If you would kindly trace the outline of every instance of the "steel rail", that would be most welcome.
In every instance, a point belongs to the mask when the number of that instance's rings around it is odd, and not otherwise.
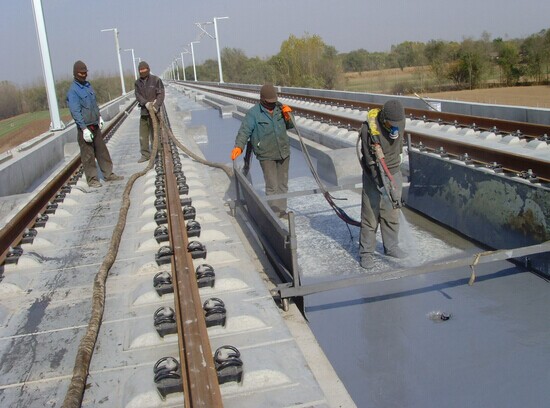
[[[172,273],[174,285],[174,298],[179,344],[180,364],[182,368],[185,407],[202,407],[215,408],[222,407],[221,393],[208,336],[204,314],[195,275],[191,253],[187,251],[188,242],[181,204],[167,132],[163,128],[161,132],[165,173],[168,225],[170,240],[173,252],[172,267]]]
[[[77,170],[81,163],[80,153],[62,169],[9,221],[4,226],[0,231],[0,265],[3,263],[11,247],[16,246],[20,241],[26,230],[33,227],[37,217],[47,206],[61,188]],[[106,127],[103,133],[107,135],[121,123],[125,119],[126,115],[137,104],[133,102],[130,106],[116,116]]]
[[[477,116],[412,108],[406,108],[406,114],[412,119],[417,119],[446,124],[450,124],[463,127],[475,127],[476,129],[509,134],[513,134],[530,139],[543,137],[545,135],[550,138],[550,126],[546,125]],[[303,101],[310,101],[328,105],[353,109],[356,108],[366,110],[377,108],[382,108],[383,104],[346,99],[341,99],[326,97],[322,97],[296,93],[282,92],[278,96]],[[244,91],[236,87],[230,87],[224,86],[223,89],[232,89]],[[193,85],[186,84],[186,86],[201,88],[197,85]]]
[[[454,125],[464,127],[474,127],[477,129],[514,134],[518,134],[527,138],[538,138],[544,135],[550,136],[550,126],[546,125],[504,120],[500,119],[468,115],[427,110],[412,108],[405,108],[406,114],[413,119],[423,119],[428,121]],[[306,98],[328,105],[352,108],[361,108],[365,110],[377,108],[382,108],[383,104],[322,97],[317,97],[313,98],[306,95],[287,93],[281,93],[280,96],[297,99],[302,99]]]
[[[542,181],[550,184],[550,167],[547,161],[542,161],[536,158],[496,150],[480,145],[475,146],[455,140],[445,139],[416,132],[406,132],[410,134],[412,143],[416,145],[422,145],[434,151],[442,149],[448,154],[459,157],[467,153],[470,159],[480,165],[492,166],[496,162],[508,173],[519,174],[531,170]],[[292,106],[293,110],[297,115],[308,117],[340,127],[359,130],[363,121],[335,114],[299,107]],[[453,123],[458,118],[467,118],[481,124],[486,124],[489,130],[496,126],[502,129],[507,128],[517,130],[519,125],[525,125],[522,129],[535,129],[539,132],[550,134],[550,126],[537,125],[493,119],[451,114],[443,114],[449,123]],[[230,93],[216,90],[215,93],[252,103],[257,103],[257,99],[241,96],[237,97]],[[436,115],[442,114],[440,112],[406,109],[409,114],[413,111],[422,113],[426,117],[431,116],[433,120],[441,122]],[[309,98],[313,100],[327,102],[340,102],[340,106],[349,101],[326,98]],[[383,105],[369,104],[360,102],[354,103],[354,107],[360,105],[366,109],[380,107]],[[297,96],[293,94],[279,94],[281,95]]]

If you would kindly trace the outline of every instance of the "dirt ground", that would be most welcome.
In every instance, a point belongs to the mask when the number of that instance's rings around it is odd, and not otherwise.
[[[433,98],[482,103],[523,106],[550,108],[550,86],[530,86],[528,87],[519,87],[501,88],[483,89],[436,93],[427,93],[419,96],[429,98]],[[35,121],[35,122],[4,137],[0,139],[0,153],[7,151],[36,136],[41,134],[49,129],[50,119]]]

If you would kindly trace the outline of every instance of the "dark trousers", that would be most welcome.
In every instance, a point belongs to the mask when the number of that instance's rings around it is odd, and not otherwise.
[[[263,172],[265,184],[265,195],[271,195],[286,194],[288,191],[288,176],[290,157],[280,160],[261,160],[260,164]],[[269,201],[269,205],[275,213],[286,211],[287,207],[287,198]]]
[[[102,135],[101,131],[98,126],[91,126],[87,128],[93,133],[93,141],[90,143],[84,142],[82,129],[78,128],[77,135],[77,140],[80,148],[81,160],[85,176],[88,183],[93,180],[99,181],[96,165],[96,160],[104,177],[108,177],[112,174],[113,164],[108,150]]]
[[[146,159],[150,158],[153,141],[153,129],[152,120],[150,116],[141,116],[140,119],[139,133],[140,147],[141,157]]]
[[[385,251],[389,252],[398,246],[399,221],[400,209],[394,209],[389,199],[377,187],[375,182],[370,174],[363,173],[362,179],[363,183],[361,213],[361,224],[359,250],[359,257],[375,253],[376,243],[376,234],[379,224],[380,226]],[[401,201],[402,185],[402,176],[400,171],[393,175],[397,189],[397,198]]]

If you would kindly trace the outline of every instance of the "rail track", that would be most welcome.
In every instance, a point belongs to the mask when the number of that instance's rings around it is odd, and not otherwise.
[[[82,175],[81,160],[79,155],[78,155],[55,175],[50,182],[29,201],[22,210],[5,225],[0,232],[0,265],[9,258],[17,254],[18,250],[13,250],[21,240],[25,238],[32,239],[36,234],[36,225],[44,223],[48,219],[48,215],[55,211],[58,202],[70,192],[72,187]],[[105,128],[103,134],[106,141],[108,140],[124,120],[127,114],[135,107],[136,103],[134,103],[114,118]]]
[[[157,135],[159,151],[155,165],[158,185],[164,193],[172,274],[174,285],[174,313],[177,326],[180,363],[178,368],[186,407],[222,407],[222,401],[214,355],[210,345],[195,273],[192,260],[194,255],[187,235],[186,216],[182,210],[182,202],[180,196],[185,180],[178,158],[177,147],[171,137],[168,121],[164,115],[165,122],[159,124]],[[20,254],[20,243],[31,239],[35,235],[37,226],[44,222],[44,217],[56,209],[56,202],[65,196],[82,173],[79,169],[81,159],[77,156],[39,192],[0,232],[0,263],[15,261]],[[410,132],[414,144],[438,153],[464,157],[465,154],[481,166],[501,166],[507,171],[519,174],[530,168],[542,180],[550,183],[550,170],[547,162],[494,151],[482,146],[475,147],[457,142],[445,141],[425,134]],[[419,110],[407,110],[410,120],[429,120],[450,125],[504,132],[523,138],[547,141],[546,135],[550,133],[550,127],[466,116]],[[296,114],[350,129],[359,129],[363,121],[335,113],[328,113],[321,109],[292,106]],[[314,98],[311,102],[320,103],[327,106],[366,110],[381,106],[326,98]],[[107,138],[114,133],[134,105],[131,105],[127,110],[110,123],[105,132]],[[159,363],[159,371],[175,372],[166,360]],[[281,97],[304,102],[305,95],[281,94]],[[256,103],[257,98],[238,96],[243,101]],[[235,97],[231,92],[217,90],[219,95]]]
[[[211,348],[208,338],[202,303],[200,297],[192,259],[194,252],[190,250],[186,224],[179,192],[185,184],[185,177],[182,171],[176,144],[169,138],[165,124],[161,127],[161,147],[162,166],[157,166],[157,173],[161,182],[164,177],[166,195],[167,221],[171,247],[173,255],[171,264],[174,293],[175,309],[182,376],[184,403],[184,407],[222,407],[221,394]],[[160,182],[158,186],[165,187]]]
[[[162,121],[155,121],[155,138],[158,142],[158,153],[154,163],[156,174],[159,208],[166,208],[166,223],[168,231],[166,255],[170,258],[174,297],[174,308],[167,314],[177,327],[180,363],[172,358],[160,359],[155,368],[155,381],[168,380],[168,385],[159,385],[159,392],[164,395],[182,389],[185,407],[223,407],[216,367],[208,336],[203,307],[199,294],[197,280],[192,260],[197,251],[191,250],[187,234],[186,220],[191,219],[182,210],[183,203],[189,204],[190,200],[182,200],[179,194],[187,194],[188,189],[179,159],[178,148],[169,129],[167,116],[162,112]],[[40,191],[0,231],[0,263],[16,263],[22,252],[21,243],[31,242],[36,237],[38,228],[47,222],[49,214],[55,213],[57,206],[71,190],[83,173],[79,154],[56,174],[48,184]],[[67,408],[81,405],[93,347],[85,346],[83,351],[79,350],[72,382],[63,406]],[[104,131],[104,138],[108,141],[137,103],[132,103],[128,108],[111,121]],[[228,358],[226,350],[217,350],[216,361],[222,362]],[[229,360],[235,354],[229,349]],[[163,315],[166,319],[166,309],[162,309]],[[80,353],[89,355],[82,357]]]
[[[422,132],[408,130],[413,146],[439,154],[456,157],[457,159],[466,160],[474,164],[528,179],[550,183],[550,158],[546,161],[536,157],[528,157],[507,151],[499,151],[482,144],[473,145],[459,140],[445,139]],[[406,113],[409,120],[428,122],[460,128],[496,133],[516,137],[526,143],[536,140],[546,143],[550,143],[550,126],[482,117],[454,114],[429,110],[425,110],[406,108]],[[288,103],[293,109],[296,115],[350,130],[359,130],[364,121],[343,113],[356,110],[363,111],[383,107],[379,104],[368,103],[343,99],[312,97],[307,95],[292,93],[279,93],[280,98],[288,98]],[[237,95],[233,91],[243,91],[239,88],[223,89],[213,89],[208,86],[208,92],[251,103],[257,103],[257,97],[248,97],[241,94]],[[304,102],[317,106],[310,108],[303,108]],[[202,89],[206,88],[190,84],[185,84],[191,88]],[[334,113],[326,112],[333,109]],[[291,101],[301,102],[296,104]],[[318,108],[323,105],[323,109]]]

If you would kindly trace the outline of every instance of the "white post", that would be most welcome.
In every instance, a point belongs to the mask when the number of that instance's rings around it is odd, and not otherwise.
[[[215,35],[217,51],[218,62],[219,70],[219,81],[220,83],[224,83],[222,69],[222,65],[220,53],[219,40],[218,32],[217,27],[217,20],[226,19],[230,18],[228,17],[214,17],[213,19],[214,23]]]
[[[195,41],[190,43],[191,47],[192,59],[193,63],[194,79],[195,83],[197,80],[196,70],[195,61],[194,52],[194,48],[193,44],[198,43],[199,43],[199,41]]]
[[[186,81],[185,67],[184,62],[184,56],[183,58],[184,53],[182,51],[181,54],[182,65],[183,75],[183,80]]]
[[[122,95],[126,93],[124,81],[122,65],[121,60],[120,50],[118,36],[118,29],[116,28],[113,28],[109,29],[104,29],[100,31],[104,32],[109,31],[114,31],[115,39],[115,45],[117,53],[120,77],[121,81]]]
[[[131,51],[132,55],[132,65],[133,67],[135,80],[137,80],[137,73],[135,61],[134,49],[133,48],[131,49],[126,49],[123,51]]]
[[[55,85],[49,50],[41,0],[32,0],[34,14],[42,61],[43,70],[51,121],[50,129],[54,131],[61,130],[66,126],[61,122],[55,89]]]

